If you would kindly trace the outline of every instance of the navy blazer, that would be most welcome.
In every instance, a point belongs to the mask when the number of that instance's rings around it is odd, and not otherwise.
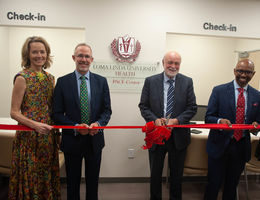
[[[205,118],[205,123],[217,123],[219,118],[228,119],[233,124],[235,124],[236,118],[235,92],[234,87],[233,81],[228,83],[214,87],[211,95],[209,100],[208,107]],[[209,134],[207,144],[207,149],[208,155],[217,158],[221,156],[225,151],[232,137],[234,131],[219,130],[215,130],[211,129]],[[251,124],[255,121],[259,123],[260,121],[260,95],[259,91],[248,85],[248,89],[247,92],[248,96],[247,101],[247,107],[245,123],[247,124]],[[245,154],[241,155],[245,160],[246,162],[250,160],[251,156],[251,148],[250,135],[249,130],[244,130],[246,142],[245,150]]]
[[[81,124],[81,120],[80,101],[78,91],[76,76],[75,71],[62,77],[58,78],[56,86],[55,85],[53,104],[53,118],[56,125],[72,125]],[[90,72],[91,101],[90,104],[90,123],[98,122],[101,126],[105,126],[109,121],[112,113],[111,108],[110,94],[109,89],[106,78],[96,74]],[[68,153],[79,153],[83,150],[79,148],[85,145],[81,144],[85,136],[80,135],[76,136],[74,135],[75,131],[70,129],[62,129],[62,137],[61,150]],[[104,140],[103,129],[99,133],[91,137],[94,151],[100,151],[104,146]]]
[[[143,117],[147,122],[154,121],[158,118],[162,118],[164,115],[164,72],[156,75],[146,78],[143,88],[141,98],[139,105],[140,110]],[[182,74],[178,73],[176,76],[175,83],[174,97],[175,101],[174,108],[173,107],[174,113],[170,118],[177,118],[180,124],[187,124],[192,117],[196,114],[197,109],[196,98],[194,92],[192,79]],[[171,131],[174,138],[175,145],[177,149],[182,149],[186,147],[190,144],[190,130],[183,128],[175,128]]]

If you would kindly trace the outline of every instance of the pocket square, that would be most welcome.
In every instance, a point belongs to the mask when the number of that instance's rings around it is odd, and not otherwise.
[[[258,106],[258,103],[253,103],[253,106]]]

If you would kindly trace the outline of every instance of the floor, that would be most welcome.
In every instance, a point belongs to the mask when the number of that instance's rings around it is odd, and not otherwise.
[[[149,200],[149,183],[101,183],[99,189],[99,199],[102,200]],[[205,182],[183,182],[183,200],[203,200],[204,190],[205,186]],[[250,200],[260,200],[260,184],[250,180],[249,185]],[[245,184],[241,182],[239,188],[239,200],[246,200]],[[169,192],[165,184],[163,184],[163,200],[169,200],[168,192]],[[81,191],[82,191],[81,195],[81,199],[84,199],[84,184],[82,184]],[[65,193],[65,185],[62,189],[64,192],[61,199],[66,199]],[[218,199],[221,200],[221,194]]]
[[[149,183],[145,182],[146,183],[109,183],[100,183],[99,190],[99,199],[102,200],[149,200]],[[184,180],[183,185],[183,200],[202,200],[205,186],[205,182],[196,180],[190,181]],[[260,183],[254,179],[249,181],[249,190],[250,200],[260,200]],[[0,200],[7,200],[8,184],[8,178],[0,178]],[[245,184],[242,180],[239,185],[239,200],[246,200],[245,189]],[[66,183],[62,183],[61,188],[62,200],[66,200]],[[168,200],[168,190],[165,183],[163,185],[163,200]],[[85,185],[83,182],[81,185],[81,199],[84,199],[85,193]],[[218,199],[221,199],[221,193],[220,195]]]

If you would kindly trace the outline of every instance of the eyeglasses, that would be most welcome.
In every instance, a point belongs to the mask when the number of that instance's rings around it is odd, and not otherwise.
[[[243,73],[247,75],[251,75],[255,72],[253,71],[244,70],[236,69],[236,72],[240,73],[238,74],[243,74]]]
[[[91,57],[93,56],[80,54],[75,57],[82,59],[84,58],[87,59],[93,58]]]
[[[180,64],[180,62],[176,62],[170,61],[166,63],[170,65],[174,64],[175,66],[179,66]]]

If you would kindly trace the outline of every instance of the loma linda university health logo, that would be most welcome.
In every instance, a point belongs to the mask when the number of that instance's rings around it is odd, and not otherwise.
[[[123,37],[118,37],[118,39],[114,39],[112,43],[111,42],[111,47],[112,51],[116,58],[119,62],[126,62],[131,63],[135,61],[141,49],[141,46],[139,41],[137,40],[135,43],[135,39],[134,37],[130,37],[127,35]]]

